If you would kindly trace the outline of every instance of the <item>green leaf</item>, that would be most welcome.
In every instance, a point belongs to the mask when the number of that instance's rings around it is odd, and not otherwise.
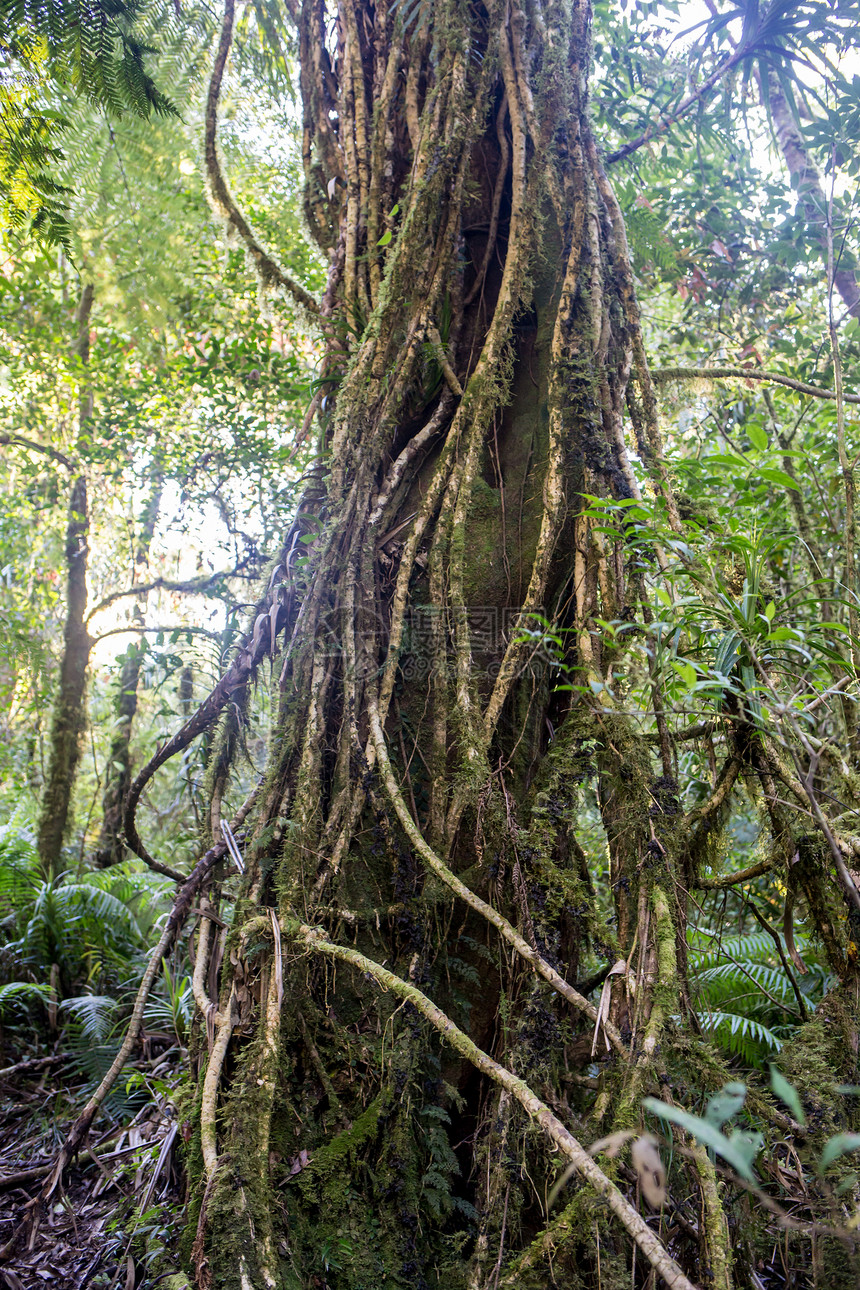
[[[747,427],[747,431],[748,437],[753,447],[760,451],[767,449],[769,441],[765,430],[760,426],[754,423],[750,423]]]
[[[706,1121],[719,1129],[743,1107],[746,1095],[746,1088],[744,1084],[739,1082],[729,1082],[709,1100],[705,1115]]]
[[[386,246],[391,242],[393,234],[391,229],[387,229],[379,239],[376,246]]]
[[[776,1066],[771,1065],[770,1069],[771,1077],[771,1088],[775,1095],[789,1107],[795,1119],[801,1126],[805,1126],[806,1121],[798,1093],[794,1087],[779,1071]]]
[[[642,1104],[645,1110],[679,1126],[691,1134],[703,1145],[708,1147],[723,1158],[746,1181],[755,1182],[750,1165],[761,1144],[753,1149],[753,1135],[743,1135],[744,1142],[736,1135],[729,1139],[711,1123],[680,1108],[668,1105],[654,1098],[645,1098]]]
[[[692,664],[686,661],[678,660],[673,660],[673,667],[682,679],[688,689],[692,689],[696,682],[697,678],[697,674],[695,669]]]
[[[799,487],[798,483],[790,476],[785,472],[776,468],[764,467],[757,472],[766,480],[778,484],[786,488],[797,491]]]
[[[818,1172],[822,1173],[839,1157],[850,1152],[860,1149],[860,1134],[851,1132],[844,1132],[831,1137],[825,1145],[818,1166]]]

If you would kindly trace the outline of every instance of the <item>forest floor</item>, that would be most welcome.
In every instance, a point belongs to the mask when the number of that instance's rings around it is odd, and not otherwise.
[[[70,1125],[85,1103],[91,1087],[67,1055],[58,1053],[24,1060],[0,1070],[0,1285],[12,1290],[44,1290],[45,1285],[71,1290],[146,1290],[157,1283],[161,1290],[181,1290],[189,1285],[172,1253],[182,1224],[184,1181],[177,1153],[180,1129],[168,1099],[158,1091],[178,1072],[176,1054],[161,1054],[137,1066],[150,1067],[151,1078],[139,1082],[137,1094],[95,1121],[88,1147],[66,1172],[62,1186],[45,1202],[39,1201],[39,1188]]]

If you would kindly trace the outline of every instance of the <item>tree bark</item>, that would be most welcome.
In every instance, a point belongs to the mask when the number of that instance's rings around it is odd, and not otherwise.
[[[307,222],[331,266],[323,301],[319,460],[237,657],[208,698],[138,774],[127,798],[126,835],[136,853],[151,860],[135,825],[136,801],[156,770],[215,722],[216,804],[238,747],[236,717],[269,658],[275,718],[271,750],[243,852],[234,851],[239,895],[214,997],[208,997],[208,918],[198,944],[195,999],[215,1034],[201,1058],[200,1111],[192,1154],[191,1258],[199,1286],[465,1287],[487,1290],[522,1268],[521,1286],[645,1283],[642,1259],[668,1284],[687,1285],[713,1266],[725,1287],[730,1276],[722,1203],[708,1158],[691,1156],[682,1185],[705,1217],[643,1244],[581,1155],[567,1143],[579,1182],[560,1239],[544,1210],[562,1117],[593,1139],[640,1129],[642,1095],[685,1083],[712,1087],[715,1067],[694,1023],[674,1045],[676,1018],[690,1014],[686,972],[686,903],[707,844],[724,824],[740,761],[775,809],[774,770],[737,706],[717,709],[732,755],[709,803],[684,815],[656,670],[650,674],[652,733],[631,716],[624,695],[644,683],[627,641],[647,638],[646,568],[666,561],[606,521],[649,488],[673,542],[683,531],[659,432],[623,219],[588,114],[591,9],[587,2],[475,6],[440,0],[414,6],[307,0],[297,7]],[[228,0],[207,109],[207,160],[216,167],[216,106],[234,19]],[[577,835],[586,784],[596,784],[600,842],[587,851]],[[604,963],[599,1005],[574,986],[587,953]],[[847,977],[844,930],[828,896],[833,970]],[[800,824],[773,817],[787,873]],[[827,877],[811,856],[801,877],[810,906]],[[603,917],[594,896],[598,882],[611,887],[612,917]]]
[[[122,823],[127,795],[131,780],[131,741],[133,724],[138,705],[138,690],[145,640],[141,637],[128,649],[122,666],[114,709],[114,732],[110,746],[105,774],[105,787],[102,799],[102,823],[93,861],[97,867],[104,868],[121,862],[127,854],[122,834]],[[135,555],[134,583],[138,583],[145,574],[158,517],[163,489],[163,477],[160,467],[156,467],[151,494],[142,516]],[[145,619],[147,597],[145,592],[136,606],[141,622]]]
[[[80,748],[80,740],[85,722],[84,703],[87,670],[92,642],[86,627],[89,517],[86,474],[79,468],[71,485],[65,544],[66,576],[66,612],[58,692],[53,711],[48,768],[41,804],[37,846],[45,878],[56,877],[63,869],[62,848],[68,823]],[[86,374],[90,352],[90,320],[93,302],[93,285],[88,283],[83,288],[76,317],[78,334],[74,349],[81,363],[79,406],[79,440],[83,439],[92,410]]]

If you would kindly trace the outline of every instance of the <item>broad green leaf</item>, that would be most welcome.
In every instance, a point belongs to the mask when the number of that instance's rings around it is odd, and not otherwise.
[[[642,1104],[645,1110],[684,1129],[692,1135],[703,1145],[708,1147],[723,1158],[741,1177],[750,1182],[754,1181],[751,1164],[756,1152],[751,1150],[751,1144],[728,1138],[712,1124],[702,1118],[676,1107],[670,1106],[654,1098],[645,1098]]]
[[[681,660],[673,660],[673,668],[682,679],[688,689],[692,689],[696,682],[697,678],[697,674],[695,668],[688,662]]]
[[[709,1100],[705,1114],[706,1121],[720,1130],[725,1122],[733,1117],[743,1107],[746,1096],[746,1086],[740,1082],[729,1082]]]
[[[758,473],[767,481],[781,485],[783,487],[794,490],[798,490],[799,484],[794,480],[785,472],[776,468],[768,467],[764,467],[759,469]]]
[[[747,431],[748,437],[753,447],[760,451],[764,451],[768,446],[768,436],[762,427],[754,423],[750,423],[747,427]]]
[[[825,1145],[817,1168],[821,1174],[839,1157],[850,1152],[860,1149],[860,1134],[851,1132],[844,1132],[831,1137]]]
[[[795,1119],[801,1126],[805,1126],[806,1120],[798,1093],[794,1087],[781,1073],[776,1066],[771,1065],[770,1069],[771,1079],[771,1089],[790,1109]]]

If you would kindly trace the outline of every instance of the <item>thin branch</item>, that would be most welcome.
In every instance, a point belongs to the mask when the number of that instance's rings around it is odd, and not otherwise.
[[[157,578],[147,583],[138,584],[124,590],[112,593],[96,604],[87,615],[86,621],[88,625],[93,616],[107,608],[118,600],[124,598],[143,596],[154,590],[163,590],[179,592],[185,594],[200,594],[221,580],[241,576],[243,564],[233,569],[220,571],[202,579],[194,579],[182,581]]]
[[[778,954],[795,996],[802,1021],[806,1022],[808,1018],[808,1012],[805,999],[787,960],[778,934],[752,900],[744,900],[746,904],[762,928],[773,940]]]
[[[45,455],[61,464],[71,471],[76,471],[81,468],[62,452],[48,445],[43,445],[17,434],[0,434],[0,445],[17,446]]]
[[[306,289],[277,264],[256,239],[250,227],[238,208],[225,182],[216,148],[217,122],[217,110],[224,72],[232,41],[234,16],[234,0],[225,0],[224,14],[219,43],[210,80],[205,117],[205,163],[208,182],[208,194],[212,207],[244,244],[264,285],[276,285],[282,287],[311,314],[319,316],[320,306]]]
[[[231,666],[223,673],[216,685],[203,702],[177,732],[156,751],[132,782],[126,800],[123,822],[126,843],[135,854],[151,867],[158,869],[158,865],[149,854],[138,832],[135,817],[141,795],[148,782],[165,762],[186,748],[194,739],[211,725],[228,702],[245,683],[268,652],[279,625],[278,615],[286,610],[278,604],[274,617],[270,611],[258,614],[250,638],[246,638]]]
[[[748,46],[745,45],[733,55],[725,59],[696,91],[686,97],[671,114],[650,126],[639,136],[605,158],[605,164],[613,164],[625,158],[667,130],[698,102],[722,79],[735,67],[748,52]]]
[[[148,627],[138,623],[131,623],[126,625],[111,629],[91,638],[93,645],[112,636],[127,634],[141,635],[156,632],[172,633],[173,632],[200,635],[217,642],[222,642],[223,634],[213,630],[197,626],[181,624],[177,625],[160,626],[156,625]]]
[[[782,385],[804,395],[825,400],[836,400],[840,397],[837,391],[811,385],[781,374],[772,373],[732,366],[702,367],[684,367],[679,366],[651,370],[651,374],[655,383],[664,383],[674,379],[685,380],[743,379],[769,382]],[[844,402],[860,404],[860,395],[843,394],[842,398]]]
[[[732,874],[698,880],[695,884],[697,888],[705,890],[720,890],[750,881],[768,872],[774,868],[774,861],[767,858],[745,869]]]

